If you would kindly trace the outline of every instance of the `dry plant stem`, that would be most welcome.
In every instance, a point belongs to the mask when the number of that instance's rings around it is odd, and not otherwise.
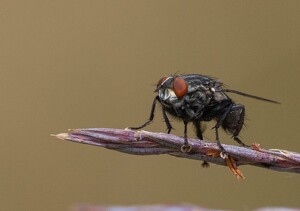
[[[153,205],[131,206],[107,206],[109,207],[98,205],[100,206],[94,205],[78,205],[74,207],[74,211],[127,211],[147,211],[151,210],[160,211],[175,211],[173,210],[180,211],[226,211],[224,210],[217,209],[212,209],[201,207],[195,205],[189,204],[176,204],[172,205],[168,204],[168,205],[163,204],[159,204],[157,205]],[[299,209],[298,208],[278,207],[261,207],[263,208],[258,208],[252,211],[299,211]]]
[[[184,142],[184,138],[170,134],[149,132],[147,131],[138,131],[104,128],[89,128],[87,129],[77,129],[71,130],[67,133],[62,133],[53,136],[63,140],[86,144],[93,145],[122,152],[125,153],[139,155],[150,155],[167,154],[178,157],[209,162],[214,164],[227,166],[227,161],[218,156],[210,156],[215,152],[219,150],[217,145],[214,143],[203,141],[196,139],[187,139],[192,148],[191,153],[183,153],[180,149]],[[287,172],[300,173],[300,153],[292,152],[286,150],[272,149],[265,149],[259,148],[259,145],[254,145],[252,149],[242,147],[223,144],[224,148],[228,154],[235,162],[236,166],[245,165],[251,165],[278,171],[283,171]]]

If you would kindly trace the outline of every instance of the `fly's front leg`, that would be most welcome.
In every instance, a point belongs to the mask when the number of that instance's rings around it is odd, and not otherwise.
[[[156,96],[153,101],[150,115],[149,119],[143,124],[141,126],[137,127],[128,127],[128,129],[137,130],[141,129],[152,123],[152,122],[154,118],[154,114],[156,105],[156,101],[159,100],[158,97],[159,96]]]
[[[170,134],[170,133],[173,128],[169,120],[164,107],[162,107],[162,111],[163,117],[167,127],[167,133]]]

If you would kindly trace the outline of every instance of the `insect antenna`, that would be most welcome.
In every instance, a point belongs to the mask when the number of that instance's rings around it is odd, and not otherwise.
[[[281,104],[281,103],[276,101],[260,97],[252,95],[238,91],[229,89],[223,89],[220,91],[225,92],[233,93],[237,94],[247,97],[253,98],[259,100],[268,102],[277,104]]]

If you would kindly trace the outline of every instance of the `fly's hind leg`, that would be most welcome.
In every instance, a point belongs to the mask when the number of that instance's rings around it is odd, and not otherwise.
[[[249,147],[251,146],[247,145],[238,137],[241,130],[244,124],[245,111],[245,107],[243,105],[237,104],[233,104],[230,111],[224,120],[222,127],[226,130],[227,130],[234,135],[231,137],[239,144],[244,147]]]
[[[243,142],[240,138],[237,137],[238,135],[231,137],[238,143],[242,146],[245,147],[251,147],[251,146],[244,143]]]

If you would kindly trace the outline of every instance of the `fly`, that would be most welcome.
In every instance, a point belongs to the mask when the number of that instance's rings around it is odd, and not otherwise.
[[[219,140],[219,128],[222,127],[227,132],[232,135],[233,139],[242,146],[247,147],[238,136],[244,124],[245,110],[245,106],[234,102],[226,93],[233,93],[260,100],[272,103],[279,104],[279,102],[233,90],[224,88],[223,83],[220,81],[204,75],[194,74],[185,74],[181,75],[173,75],[161,78],[158,82],[155,91],[157,94],[153,101],[149,119],[145,123],[138,127],[130,127],[130,129],[138,130],[143,128],[153,122],[156,103],[159,102],[162,106],[162,114],[167,127],[167,133],[170,133],[173,128],[168,118],[167,114],[182,120],[184,124],[184,143],[180,150],[184,152],[190,152],[191,148],[187,139],[187,126],[191,121],[196,129],[197,137],[201,140],[203,140],[203,132],[201,128],[201,123],[209,121],[216,120],[216,125],[212,128],[215,130],[216,138],[216,142],[222,154],[226,154],[225,150]]]

